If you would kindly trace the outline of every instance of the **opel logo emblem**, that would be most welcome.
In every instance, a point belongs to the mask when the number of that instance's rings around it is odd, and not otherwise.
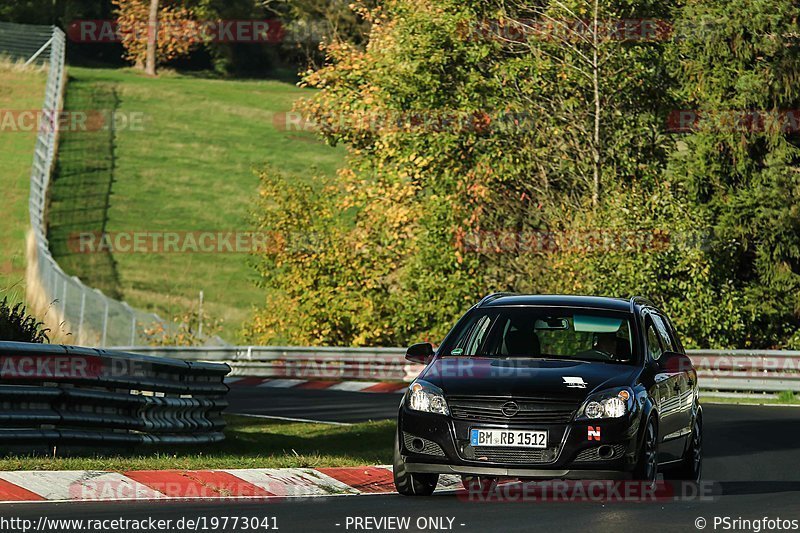
[[[513,417],[518,413],[520,409],[517,403],[513,401],[509,401],[504,404],[501,408],[501,412],[507,417]]]

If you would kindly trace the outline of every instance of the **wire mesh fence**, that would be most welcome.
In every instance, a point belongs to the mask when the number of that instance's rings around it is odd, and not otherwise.
[[[49,66],[41,124],[37,136],[31,174],[29,208],[32,238],[29,243],[27,289],[29,303],[35,308],[46,310],[50,323],[57,322],[62,330],[72,335],[70,342],[83,345],[109,346],[145,344],[148,340],[144,329],[158,323],[166,329],[165,323],[158,315],[134,309],[126,303],[108,297],[99,290],[86,286],[76,277],[66,274],[51,255],[47,235],[48,189],[55,159],[59,133],[59,119],[65,82],[65,54],[66,40],[64,32],[56,27],[24,25],[0,22],[0,54],[16,60]]]
[[[49,64],[54,48],[50,46],[55,34],[52,27],[46,26],[39,26],[27,25],[4,22],[0,22],[0,53],[14,60],[20,60],[28,63]]]

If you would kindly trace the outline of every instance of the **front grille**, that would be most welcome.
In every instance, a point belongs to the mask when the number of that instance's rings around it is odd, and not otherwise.
[[[601,457],[599,452],[600,448],[599,446],[583,450],[576,456],[575,461],[578,462],[584,462],[603,461],[616,459],[620,457],[625,453],[626,447],[624,444],[618,444],[611,446],[613,451],[612,455],[608,457]]]
[[[471,455],[470,459],[478,461],[485,461],[490,463],[511,464],[536,464],[549,463],[554,461],[557,455],[557,448],[535,449],[529,449],[490,447],[467,447],[465,455]]]
[[[447,400],[451,415],[454,419],[478,422],[491,422],[537,424],[549,425],[554,424],[566,424],[570,422],[579,405],[573,402],[548,399],[493,397],[484,398],[464,397],[449,397]],[[503,413],[503,406],[512,401],[518,406],[519,410],[512,416]]]

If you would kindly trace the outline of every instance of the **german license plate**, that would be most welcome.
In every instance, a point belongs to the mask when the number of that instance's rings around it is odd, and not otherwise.
[[[547,431],[516,430],[496,429],[471,429],[470,438],[471,446],[515,447],[532,448],[547,448]]]

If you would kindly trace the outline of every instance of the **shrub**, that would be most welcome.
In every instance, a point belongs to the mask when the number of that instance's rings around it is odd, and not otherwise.
[[[49,342],[48,333],[50,330],[43,327],[43,323],[34,317],[27,314],[25,306],[21,303],[11,306],[9,305],[8,298],[4,297],[0,303],[0,338],[4,341],[26,342],[33,343],[44,343]]]

